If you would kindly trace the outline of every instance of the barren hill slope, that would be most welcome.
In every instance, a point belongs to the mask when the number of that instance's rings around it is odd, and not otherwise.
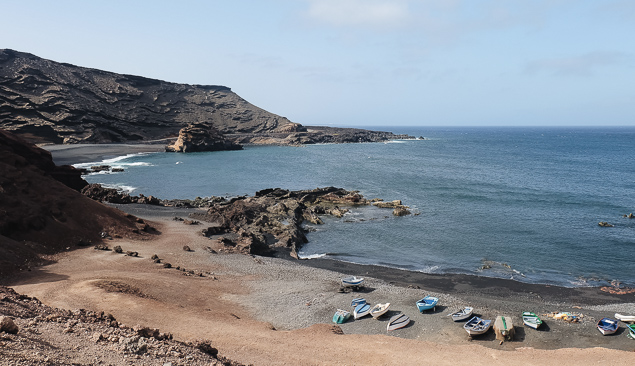
[[[293,126],[289,120],[252,105],[224,86],[209,86],[178,84],[137,76],[120,74],[51,61],[26,53],[3,49],[0,53],[0,127],[44,142],[65,143],[85,142],[94,143],[151,140],[176,135],[181,128],[191,123],[204,123],[211,124],[224,133],[250,133],[273,132]]]

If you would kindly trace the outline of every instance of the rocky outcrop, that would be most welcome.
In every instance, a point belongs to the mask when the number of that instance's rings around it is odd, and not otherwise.
[[[227,140],[217,129],[212,126],[200,123],[195,123],[183,128],[179,131],[179,136],[177,140],[174,144],[166,146],[166,152],[191,152],[212,151],[235,150],[241,150],[242,146]]]
[[[91,365],[99,363],[111,365],[171,365],[208,366],[240,366],[241,364],[223,357],[209,340],[184,341],[174,339],[172,334],[140,325],[130,326],[120,323],[114,316],[103,311],[93,311],[81,309],[71,311],[47,306],[35,298],[20,294],[9,288],[0,285],[0,315],[0,334],[1,352],[0,365]],[[125,292],[120,289],[113,289],[117,292]],[[109,289],[99,286],[101,291]],[[125,294],[135,296],[134,292]]]
[[[38,262],[40,254],[50,254],[88,243],[101,241],[100,233],[105,231],[118,236],[137,237],[141,235],[134,217],[130,217],[122,212],[98,203],[83,196],[78,191],[88,184],[80,177],[80,171],[68,166],[58,167],[53,163],[50,153],[31,144],[5,131],[0,130],[0,275],[4,275]]]
[[[318,215],[330,214],[343,215],[347,210],[341,209],[336,205],[366,205],[370,203],[357,192],[332,187],[311,190],[293,191],[276,188],[259,191],[252,197],[238,197],[229,201],[214,204],[203,214],[193,214],[189,216],[199,220],[215,224],[203,231],[207,236],[224,235],[217,239],[217,248],[222,252],[237,252],[253,254],[265,254],[276,247],[289,249],[292,256],[297,257],[297,252],[307,240],[302,224],[306,221],[316,224],[323,223]]]
[[[386,132],[320,127],[306,127],[252,105],[224,86],[179,84],[137,76],[114,73],[46,60],[31,54],[0,48],[0,127],[37,143],[91,143],[138,142],[177,137],[181,129],[191,124],[212,126],[231,143],[201,144],[210,148],[231,147],[242,144],[269,144],[294,145],[333,142],[367,142],[410,137],[394,135]],[[188,152],[188,142],[183,142],[175,147],[182,146]]]

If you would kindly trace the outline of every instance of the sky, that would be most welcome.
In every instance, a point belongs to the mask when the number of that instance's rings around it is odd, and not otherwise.
[[[635,126],[635,0],[278,0],[140,1],[0,0],[1,17],[0,48],[9,48],[59,62],[180,83],[227,86],[250,103],[304,125],[365,126]]]

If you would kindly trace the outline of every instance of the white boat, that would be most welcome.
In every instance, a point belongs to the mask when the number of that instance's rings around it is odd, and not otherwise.
[[[489,329],[491,325],[491,320],[485,320],[475,316],[464,325],[464,329],[467,331],[470,336],[479,335],[486,333]]]
[[[361,284],[364,280],[364,278],[353,276],[349,276],[351,277],[346,277],[341,279],[342,286],[347,287],[349,287],[360,286]]]
[[[363,317],[369,314],[371,309],[370,305],[366,303],[362,304],[360,304],[356,306],[353,313],[354,317],[354,319],[358,319]]]
[[[527,326],[532,328],[537,329],[541,326],[543,322],[535,313],[527,311],[522,313],[522,317],[523,323]]]
[[[392,316],[387,325],[387,330],[390,331],[402,328],[409,324],[410,320],[409,317],[402,313]]]
[[[615,318],[623,322],[628,323],[635,323],[635,316],[624,315],[617,313],[615,314]]]
[[[387,312],[388,309],[390,305],[390,303],[385,303],[383,304],[377,304],[371,308],[370,313],[372,317],[376,319],[380,317]]]
[[[461,321],[469,319],[472,316],[474,308],[472,307],[466,307],[462,309],[453,313],[449,314],[449,316],[451,316],[453,321],[458,322],[456,321]]]

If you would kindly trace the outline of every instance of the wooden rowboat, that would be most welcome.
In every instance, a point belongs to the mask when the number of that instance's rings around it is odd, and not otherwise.
[[[353,300],[352,299],[351,305],[352,307],[356,307],[358,305],[367,303],[365,302],[367,301],[363,298],[357,298]]]
[[[416,305],[419,311],[421,312],[435,308],[438,302],[438,297],[427,296],[422,299],[416,302]]]
[[[615,318],[623,322],[628,323],[635,323],[635,316],[624,315],[616,313],[615,316]]]
[[[360,304],[356,306],[353,313],[354,317],[354,319],[358,319],[363,317],[369,314],[371,309],[370,305],[366,303],[362,304]]]
[[[542,325],[542,321],[535,313],[531,312],[523,312],[522,315],[523,323],[527,326],[536,329]]]
[[[341,279],[342,286],[347,287],[349,287],[360,286],[361,284],[364,280],[364,278],[353,276],[349,276],[351,277],[346,277]]]
[[[609,318],[604,318],[600,320],[599,320],[597,324],[597,327],[600,332],[604,335],[608,335],[613,334],[617,331],[618,327],[618,320]]]
[[[507,316],[498,316],[494,323],[494,330],[496,335],[496,339],[503,341],[508,340],[512,340],[514,336],[515,332],[513,323],[511,317]]]
[[[371,308],[370,313],[373,318],[377,319],[387,312],[388,309],[390,305],[390,303],[386,303],[382,304],[377,304]]]
[[[458,322],[456,321],[461,321],[469,319],[472,316],[474,308],[472,307],[466,307],[462,309],[453,313],[449,314],[449,316],[451,316],[453,321]]]
[[[345,322],[350,318],[351,314],[349,311],[338,309],[334,315],[333,318],[333,322],[337,324],[341,324]]]
[[[409,317],[402,313],[392,316],[387,325],[387,330],[390,331],[402,328],[409,324],[411,322],[410,321]]]
[[[467,331],[470,336],[479,335],[486,333],[490,328],[491,324],[491,320],[485,320],[475,316],[464,325],[464,329]]]

